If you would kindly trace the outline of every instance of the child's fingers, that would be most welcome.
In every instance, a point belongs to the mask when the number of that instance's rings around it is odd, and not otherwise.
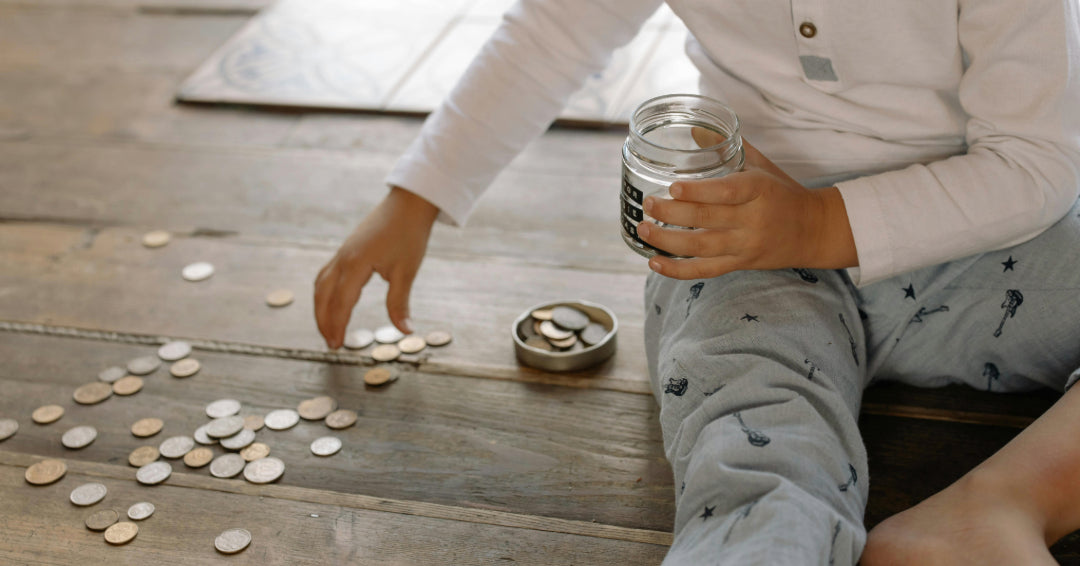
[[[690,202],[652,197],[647,197],[644,203],[645,213],[655,219],[665,223],[683,227],[702,228],[729,228],[737,223],[739,211],[737,207]]]
[[[387,294],[386,303],[388,315],[391,321],[398,329],[407,334],[412,334],[412,330],[409,318],[409,299],[413,282],[416,274],[416,270],[408,271],[404,270],[389,277],[389,289]]]
[[[659,256],[655,256],[649,260],[649,267],[655,272],[666,277],[683,280],[703,279],[715,277],[726,274],[741,268],[739,264],[740,260],[734,256],[726,256],[702,258],[675,259]]]
[[[316,282],[314,302],[317,326],[330,348],[337,348],[343,345],[345,331],[351,316],[352,309],[359,300],[361,292],[373,273],[370,267],[361,271],[345,270],[335,259],[329,269],[321,272]]]
[[[669,193],[675,200],[708,204],[727,205],[739,205],[752,201],[760,195],[762,178],[760,172],[738,172],[721,178],[714,178],[695,181],[680,181],[672,184],[669,188]]]
[[[638,235],[645,242],[654,247],[675,255],[691,257],[711,257],[731,254],[738,248],[734,241],[737,237],[737,232],[730,230],[718,230],[698,229],[690,230],[675,228],[662,228],[650,222],[643,222],[638,225]]]

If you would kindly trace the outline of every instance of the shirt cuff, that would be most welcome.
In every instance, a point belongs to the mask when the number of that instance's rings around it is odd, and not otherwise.
[[[895,275],[893,250],[884,212],[872,184],[865,177],[837,183],[836,185],[843,199],[855,243],[859,266],[847,270],[849,277],[856,286],[861,288]]]
[[[447,180],[450,176],[441,172],[433,165],[407,155],[399,159],[385,181],[389,188],[397,186],[425,199],[439,209],[438,221],[456,227],[464,226],[472,209],[474,202],[468,193]]]

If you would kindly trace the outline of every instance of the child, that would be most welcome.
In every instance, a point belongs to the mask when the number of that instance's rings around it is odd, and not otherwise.
[[[856,425],[862,391],[871,379],[893,379],[927,387],[960,382],[999,392],[1049,386],[1063,391],[1080,377],[1080,208],[1080,21],[1075,0],[974,0],[885,3],[670,0],[671,7],[692,31],[686,50],[701,71],[701,92],[731,105],[742,121],[746,155],[745,171],[722,178],[674,184],[671,200],[649,200],[646,212],[657,220],[698,230],[675,230],[644,222],[638,232],[647,243],[692,259],[651,258],[646,294],[646,348],[677,494],[675,537],[666,564],[855,564],[987,564],[1053,564],[1046,546],[1080,526],[1080,447],[1067,439],[1080,431],[1080,393],[1070,393],[1006,447],[948,489],[866,533],[861,521],[868,491],[866,454]],[[485,186],[529,141],[544,131],[570,95],[655,12],[660,0],[518,0],[444,104],[431,117],[387,180],[392,190],[321,271],[316,282],[316,318],[329,347],[340,347],[351,310],[369,277],[376,271],[391,283],[386,303],[393,323],[406,332],[409,290],[436,218],[461,225]]]

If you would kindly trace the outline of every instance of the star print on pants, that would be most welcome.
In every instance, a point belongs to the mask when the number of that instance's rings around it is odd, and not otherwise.
[[[711,507],[705,506],[703,514],[700,516],[703,520],[707,520],[709,518],[713,516],[713,511],[715,510],[716,506]]]
[[[758,316],[747,314],[740,318],[740,320],[751,321],[759,321]]]
[[[914,300],[916,299],[915,292],[913,284],[909,284],[909,286],[901,289],[905,292],[905,298],[910,298]]]
[[[1012,259],[1011,254],[1007,261],[1001,263],[1004,267],[1003,272],[1013,270],[1014,272],[1014,265],[1018,262]]]

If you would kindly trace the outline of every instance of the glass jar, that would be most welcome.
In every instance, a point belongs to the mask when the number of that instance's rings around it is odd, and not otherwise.
[[[737,115],[730,108],[718,101],[704,96],[687,94],[674,94],[653,98],[641,104],[630,117],[629,130],[622,153],[621,221],[623,238],[629,247],[642,256],[649,257],[659,254],[671,257],[679,257],[644,243],[637,235],[637,225],[645,219],[662,226],[666,225],[646,215],[642,207],[644,199],[649,196],[670,199],[668,188],[675,181],[720,177],[742,169],[744,157]]]

